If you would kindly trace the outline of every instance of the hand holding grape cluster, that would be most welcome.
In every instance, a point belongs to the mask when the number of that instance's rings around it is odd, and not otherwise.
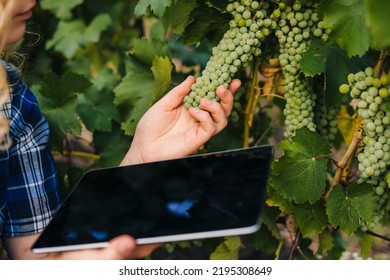
[[[269,1],[235,0],[227,5],[226,10],[232,15],[232,19],[229,23],[230,27],[217,46],[212,49],[212,54],[205,68],[192,86],[191,91],[184,99],[185,108],[199,107],[201,98],[219,101],[216,90],[220,85],[227,87],[241,67],[246,67],[258,56],[266,56],[270,50],[265,40],[274,37],[278,43],[272,47],[272,57],[278,57],[285,81],[284,86],[284,98],[286,102],[283,112],[285,119],[285,137],[290,138],[294,136],[297,130],[304,127],[316,132],[326,139],[332,141],[337,133],[337,108],[326,108],[323,94],[317,94],[319,83],[315,83],[314,79],[303,75],[301,71],[301,63],[304,54],[309,48],[314,38],[327,42],[332,31],[327,28],[315,9],[314,1],[308,0],[291,0]],[[360,180],[373,185],[378,204],[377,210],[372,221],[361,222],[361,230],[373,229],[384,216],[384,208],[388,198],[387,183],[384,177],[390,164],[390,113],[382,106],[389,98],[390,86],[390,76],[382,73],[378,73],[371,68],[348,76],[348,83],[340,87],[340,93],[350,93],[352,98],[358,99],[358,114],[362,117],[364,124],[364,148],[358,156]]]
[[[261,55],[261,41],[272,32],[270,31],[276,28],[276,22],[267,17],[267,11],[262,7],[258,1],[239,1],[228,4],[227,11],[233,15],[233,19],[230,22],[230,28],[224,35],[222,39],[217,46],[212,49],[212,54],[201,76],[197,78],[193,86],[189,95],[185,97],[184,101],[186,108],[195,107],[199,107],[201,98],[205,97],[211,100],[220,101],[216,95],[216,89],[221,85],[227,87],[238,70],[241,66],[246,65],[253,60],[253,56]]]
[[[305,127],[315,131],[314,114],[313,110],[315,105],[316,95],[312,93],[311,82],[305,78],[301,78],[300,71],[300,64],[303,54],[308,48],[313,37],[317,37],[324,41],[328,40],[330,30],[326,30],[323,23],[312,9],[312,5],[305,6],[301,4],[308,1],[292,1],[288,2],[281,1],[276,5],[261,1],[241,0],[228,4],[226,9],[233,17],[229,24],[230,28],[225,34],[217,46],[212,49],[212,54],[205,68],[192,87],[191,91],[184,101],[186,108],[199,107],[200,101],[204,97],[215,101],[219,101],[215,93],[218,86],[223,85],[227,87],[239,68],[247,66],[255,57],[262,55],[262,42],[269,36],[273,35],[278,39],[280,48],[279,58],[286,81],[286,105],[284,112],[286,119],[286,129],[285,136],[292,137],[297,129]]]

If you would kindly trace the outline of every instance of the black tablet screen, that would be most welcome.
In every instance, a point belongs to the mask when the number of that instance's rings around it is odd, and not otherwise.
[[[101,242],[107,241],[120,234],[126,233],[137,239],[142,238],[219,230],[252,226],[257,223],[264,201],[270,165],[273,157],[273,149],[271,145],[252,148],[207,154],[172,160],[136,165],[88,171],[70,194],[52,221],[35,244],[33,248],[52,247]]]

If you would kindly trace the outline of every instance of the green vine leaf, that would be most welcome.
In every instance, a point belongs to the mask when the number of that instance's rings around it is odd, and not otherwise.
[[[340,94],[339,89],[340,85],[347,82],[347,78],[348,74],[357,72],[361,69],[354,63],[354,61],[348,58],[344,50],[335,45],[325,45],[321,40],[313,40],[308,50],[304,53],[301,65],[302,72],[307,76],[310,77],[324,73],[325,75],[325,102],[327,106],[334,106],[342,104],[348,104],[351,100],[350,96]]]
[[[115,95],[114,102],[121,115],[121,125],[126,135],[134,135],[135,129],[138,122],[153,102],[152,89],[153,91],[154,80],[153,75],[149,68],[132,57],[129,57],[126,61],[126,75],[118,86],[114,89]]]
[[[85,44],[88,43],[96,43],[100,40],[101,33],[108,29],[112,24],[112,21],[110,15],[106,14],[99,14],[99,15],[95,17],[91,23],[89,24],[85,30],[84,34],[85,38]]]
[[[368,24],[370,28],[372,37],[372,46],[377,49],[385,49],[390,47],[390,36],[388,30],[390,23],[390,3],[379,0],[364,0],[367,6],[368,14]]]
[[[113,120],[119,121],[119,115],[113,102],[114,98],[114,95],[111,89],[117,81],[117,80],[112,71],[105,67],[94,79],[93,82],[94,86],[88,90],[85,94],[79,96],[79,100],[77,108],[77,112],[85,125],[91,132],[96,130],[110,132],[112,128],[112,124]]]
[[[262,224],[259,230],[256,232],[247,236],[246,239],[249,243],[257,249],[267,253],[271,255],[275,253],[279,245],[281,238],[280,230],[276,222],[280,214],[280,210],[276,207],[265,207],[262,220]]]
[[[165,14],[166,8],[171,6],[172,2],[172,0],[140,0],[137,4],[135,8],[135,15],[138,17],[151,15],[151,12],[158,17],[162,17]]]
[[[162,20],[160,20],[158,21],[150,27],[150,39],[162,42],[164,42],[166,46],[166,36],[167,30],[166,23]],[[168,50],[167,52],[169,52]]]
[[[320,201],[312,205],[308,203],[300,204],[295,207],[294,214],[295,220],[302,233],[303,237],[309,237],[318,234],[323,231],[326,226],[328,221],[328,217],[327,217],[325,208],[322,202]]]
[[[326,45],[320,40],[314,39],[311,43],[307,51],[303,55],[301,63],[301,71],[306,75],[304,76],[313,77],[320,74],[325,73],[328,58],[330,49],[330,47]]]
[[[318,235],[319,245],[319,252],[320,252],[324,255],[326,255],[334,246],[334,239],[332,235],[330,234],[328,230],[325,230]]]
[[[356,231],[359,226],[359,221],[362,220],[367,222],[372,219],[375,210],[377,206],[375,198],[373,194],[372,187],[371,185],[364,183],[360,184],[354,183],[349,185],[345,192],[344,191],[342,186],[338,185],[332,191],[329,196],[326,207],[326,211],[329,218],[329,222],[335,227],[340,226],[343,231],[350,235]]]
[[[370,46],[370,32],[366,23],[366,16],[367,12],[364,0],[351,0],[347,1],[343,0],[334,0],[330,1],[322,1],[318,7],[318,12],[324,15],[326,27],[332,29],[332,32],[330,36],[331,42],[338,44],[342,49],[346,50],[349,57],[364,55]]]
[[[59,77],[53,72],[48,72],[43,78],[40,84],[33,87],[42,111],[46,118],[50,126],[52,133],[52,143],[57,149],[62,150],[62,142],[66,134],[70,133],[74,135],[79,135],[81,131],[81,126],[80,119],[76,112],[76,107],[78,103],[78,94],[84,92],[90,88],[91,84],[88,79],[81,75],[70,72],[66,72],[63,76]]]
[[[390,211],[390,198],[389,200],[388,198],[387,203],[386,209],[389,211]]]
[[[101,33],[107,29],[112,23],[110,16],[106,14],[100,14],[91,22],[89,26],[86,26],[83,20],[65,21],[61,21],[58,25],[57,29],[52,39],[48,40],[45,47],[48,49],[53,48],[57,51],[61,52],[65,57],[69,59],[73,57],[80,48],[85,47],[89,43],[95,43],[100,39]]]
[[[61,21],[58,25],[57,29],[52,39],[48,40],[46,44],[47,49],[53,48],[58,51],[64,54],[68,59],[73,57],[78,49],[85,43],[84,36],[84,32],[86,28],[85,23],[81,20],[76,20],[69,22]]]
[[[166,18],[169,21],[172,26],[173,32],[178,35],[182,35],[184,32],[189,23],[193,21],[191,14],[196,7],[198,6],[196,0],[190,0],[186,1],[178,1],[167,10]]]
[[[203,40],[208,37],[212,40],[217,43],[229,27],[228,23],[231,18],[227,13],[223,13],[219,10],[208,6],[204,3],[199,3],[198,1],[199,6],[192,11],[191,15],[192,21],[188,25],[183,36],[184,41],[186,45],[192,45],[197,44]]]
[[[276,191],[274,184],[278,184],[277,183],[273,178],[271,178],[268,183],[268,189],[267,187],[268,196],[266,202],[267,205],[271,207],[276,207],[280,209],[283,213],[293,213],[295,208],[295,204],[290,201],[286,199],[280,194]],[[273,169],[275,165],[274,163],[271,167]],[[274,171],[272,171],[271,174],[274,174]]]
[[[98,131],[94,132],[94,141],[96,149],[100,157],[98,164],[98,166],[103,167],[111,167],[119,165],[130,146],[132,139],[131,137],[124,135],[118,123],[114,122],[111,132],[106,132]]]
[[[84,0],[69,0],[65,1],[51,0],[44,0],[40,1],[40,4],[43,9],[49,10],[54,13],[57,17],[64,20],[66,19],[70,19],[72,15],[72,10],[76,7],[84,2]]]
[[[139,39],[135,39],[134,42],[134,46],[132,51],[131,54],[144,63],[148,65],[152,65],[153,63],[154,58],[157,56],[165,57],[166,56],[170,57],[170,51],[167,43],[159,40],[154,39],[150,39],[143,38]]]
[[[234,237],[226,237],[224,240],[216,249],[210,256],[210,260],[238,260],[239,248],[240,250],[241,245],[241,241],[240,237],[236,236],[232,236]]]
[[[173,66],[171,60],[167,57],[160,57],[156,56],[153,60],[153,65],[151,69],[153,73],[155,81],[153,85],[153,90],[152,90],[154,102],[158,100],[163,96],[165,95],[165,94],[172,84],[172,74]]]
[[[362,238],[361,239],[361,256],[364,258],[368,258],[370,255],[371,254],[374,241],[374,236],[368,234],[364,234]]]
[[[348,58],[345,52],[335,45],[328,45],[324,44],[321,40],[315,39],[311,42],[309,49],[304,53],[301,65],[302,72],[307,76],[312,77],[324,73],[329,77],[330,68],[337,73],[334,75],[343,76],[350,74],[348,73],[356,72],[360,70],[358,66],[354,61]],[[347,82],[346,78],[344,78],[343,83]],[[336,81],[332,80],[336,84],[340,84]],[[336,60],[338,63],[334,63]]]
[[[226,0],[208,0],[204,2],[206,3],[206,4],[211,7],[218,9],[223,12],[226,12],[226,8],[227,4],[228,4]]]
[[[281,237],[275,237],[274,233],[272,235],[273,229],[271,229],[267,226],[266,225],[262,225],[258,231],[254,234],[249,235],[246,240],[257,250],[267,253],[271,255],[274,255],[277,250],[280,243]]]
[[[327,158],[330,152],[330,147],[329,143],[316,133],[304,128],[296,131],[296,136],[293,137],[291,141],[284,141],[280,142],[279,147],[284,151],[284,155],[273,163],[272,174],[272,185],[275,190],[286,199],[298,203],[303,203],[308,202],[312,204],[316,202],[324,194],[326,186]]]
[[[385,176],[386,181],[389,187],[390,185],[390,172],[387,172]],[[390,199],[388,199],[387,202],[387,210],[390,210]],[[389,102],[388,104],[390,104]]]

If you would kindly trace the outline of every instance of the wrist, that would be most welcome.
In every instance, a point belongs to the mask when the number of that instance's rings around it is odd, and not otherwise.
[[[134,144],[133,143],[128,151],[120,164],[120,166],[138,164],[140,164],[145,162],[142,157],[141,152],[136,148]]]

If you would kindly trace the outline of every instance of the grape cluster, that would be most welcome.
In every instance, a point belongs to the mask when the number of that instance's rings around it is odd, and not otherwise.
[[[375,196],[376,202],[376,208],[373,217],[370,221],[365,221],[361,220],[360,222],[360,226],[361,230],[365,231],[374,229],[377,225],[381,222],[385,215],[387,203],[389,196],[389,191],[387,181],[382,177],[378,178],[376,182],[373,186],[373,191]]]
[[[241,86],[235,93],[233,97],[234,97],[233,106],[231,114],[229,118],[232,122],[237,123],[239,122],[241,113],[242,113],[241,99],[244,97],[244,94],[246,90],[245,86]]]
[[[253,59],[253,57],[261,55],[261,42],[272,33],[272,30],[276,28],[276,23],[267,16],[268,3],[260,3],[259,1],[246,0],[236,1],[227,5],[227,11],[232,14],[233,18],[229,23],[230,27],[228,31],[224,34],[222,39],[217,46],[212,49],[212,54],[205,68],[192,86],[191,91],[184,99],[185,108],[195,107],[199,107],[200,99],[205,97],[211,100],[220,101],[215,90],[221,85],[228,86],[240,67],[248,65]]]
[[[327,108],[326,107],[323,101],[322,100],[319,102],[317,102],[315,110],[315,117],[316,131],[324,138],[330,142],[334,141],[336,137],[338,130],[337,125],[338,127],[338,121],[337,116],[338,112],[335,107]]]
[[[362,117],[364,124],[364,132],[363,139],[364,149],[358,155],[359,168],[361,180],[372,184],[376,195],[378,208],[376,212],[373,221],[363,224],[362,229],[371,229],[375,227],[384,214],[383,208],[387,201],[388,197],[388,190],[387,183],[384,177],[390,164],[390,114],[384,107],[384,103],[390,99],[389,93],[390,87],[390,76],[385,74],[378,78],[378,74],[373,68],[369,67],[364,70],[354,74],[348,74],[348,84],[341,85],[339,89],[342,94],[349,93],[353,99],[357,100],[358,115]]]
[[[358,100],[357,106],[358,108],[357,113],[362,117],[364,124],[364,131],[363,142],[365,146],[363,152],[358,155],[360,177],[363,179],[376,178],[384,174],[390,162],[390,113],[383,108],[384,101],[389,100],[389,91],[390,77],[386,75],[382,75],[380,79],[376,78],[377,74],[370,66],[363,71],[353,74],[348,74],[348,84],[344,84],[340,86],[340,93],[350,93],[351,97]]]
[[[325,29],[323,21],[320,20],[316,12],[309,8],[304,8],[298,0],[291,5],[288,5],[284,2],[280,2],[279,9],[274,10],[273,16],[278,18],[278,28],[275,34],[278,39],[280,47],[280,53],[279,58],[286,80],[286,91],[285,95],[286,101],[286,105],[284,111],[286,128],[285,137],[292,137],[297,129],[305,127],[315,131],[314,114],[313,109],[315,105],[316,96],[313,92],[311,80],[301,76],[300,70],[300,66],[303,55],[308,48],[313,37],[319,37],[324,41],[328,40],[328,34],[330,31]]]

